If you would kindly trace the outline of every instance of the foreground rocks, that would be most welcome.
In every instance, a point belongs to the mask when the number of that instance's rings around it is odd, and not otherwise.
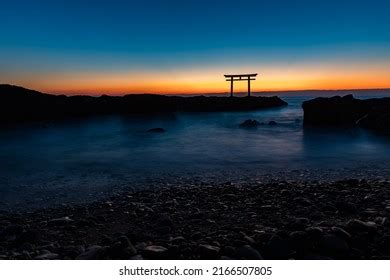
[[[77,206],[65,206],[55,209],[45,209],[34,212],[13,214],[0,213],[0,259],[81,259],[285,259],[390,259],[390,181],[368,182],[361,180],[346,180],[328,183],[314,182],[290,182],[282,181],[271,183],[219,183],[211,185],[198,184],[160,188],[155,190],[124,193],[99,202]]]
[[[329,98],[316,98],[312,100],[304,102],[302,106],[304,111],[304,125],[311,125],[342,126],[354,126],[367,128],[382,132],[389,133],[390,131],[390,98],[384,98],[360,100],[355,98],[351,95],[347,95],[343,97],[338,96]]]

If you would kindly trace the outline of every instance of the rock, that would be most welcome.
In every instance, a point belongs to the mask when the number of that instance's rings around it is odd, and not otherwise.
[[[365,99],[363,100],[356,99],[351,95],[347,95],[343,97],[337,96],[329,98],[315,98],[315,99],[303,102],[302,106],[304,111],[304,125],[348,126],[357,126],[372,129],[383,132],[389,132],[390,124],[390,98]]]
[[[38,231],[32,230],[27,230],[21,234],[15,239],[14,244],[15,246],[19,246],[24,244],[25,243],[35,244],[36,243],[40,241],[40,235]]]
[[[364,222],[360,220],[354,219],[347,221],[346,227],[349,231],[354,233],[365,232],[375,232],[377,229],[377,227],[375,223],[373,222]]]
[[[277,125],[277,122],[275,121],[269,121],[268,125],[273,126]]]
[[[162,215],[158,215],[156,218],[156,221],[155,226],[158,227],[162,227],[166,226],[171,228],[172,229],[174,228],[174,224],[173,220],[167,215],[163,214]]]
[[[305,229],[305,231],[312,240],[318,240],[322,238],[324,234],[324,231],[319,227],[309,227]]]
[[[298,251],[303,251],[307,249],[311,246],[311,242],[308,233],[304,231],[294,231],[289,234],[289,240],[288,240],[291,247]]]
[[[174,237],[170,239],[170,242],[175,244],[179,244],[187,242],[187,240],[182,236],[176,236],[178,237]]]
[[[3,230],[0,235],[3,236],[18,235],[22,233],[24,229],[24,227],[20,225],[10,225]]]
[[[148,246],[142,250],[142,256],[148,259],[162,259],[166,256],[168,249],[162,246],[152,245],[150,246]]]
[[[86,251],[78,256],[77,257],[76,259],[79,260],[98,260],[103,259],[106,250],[104,249],[106,248],[96,245],[95,245],[86,249]]]
[[[230,257],[234,256],[236,253],[236,251],[235,247],[231,246],[225,246],[222,251],[223,251],[222,254],[223,254]]]
[[[167,131],[163,128],[151,128],[153,129],[149,129],[148,132],[157,133],[163,133]]]
[[[236,251],[236,256],[238,259],[251,260],[262,260],[263,258],[261,254],[255,249],[249,245],[245,245],[241,247],[239,247]]]
[[[83,246],[68,246],[63,248],[62,249],[62,254],[70,259],[74,259],[78,256],[85,252],[85,250]]]
[[[282,239],[279,235],[273,234],[269,240],[266,245],[266,257],[270,259],[285,259],[289,258],[290,251],[288,242],[284,239]]]
[[[390,253],[390,234],[386,234],[388,235],[383,236],[380,241],[379,244],[380,244],[379,249],[384,253],[388,253],[386,254]]]
[[[343,201],[336,201],[335,206],[340,213],[347,214],[353,214],[357,213],[357,208],[355,204],[349,202]]]
[[[64,226],[68,225],[73,222],[74,222],[73,220],[66,216],[66,217],[59,218],[53,219],[48,221],[48,225],[51,226]]]
[[[48,253],[43,254],[39,255],[34,258],[36,260],[54,260],[59,258],[59,255],[55,253],[48,252]]]
[[[351,234],[346,231],[343,229],[339,227],[334,226],[333,228],[332,226],[332,232],[336,235],[342,238],[347,240],[351,238]]]
[[[240,126],[242,128],[256,128],[261,124],[258,121],[249,119],[247,120],[246,120],[238,126]]]
[[[118,241],[111,246],[108,251],[108,253],[110,256],[110,258],[117,259],[128,259],[137,254],[137,251],[130,241],[126,236],[121,236]]]
[[[110,113],[126,114],[153,113],[172,113],[180,111],[201,112],[210,111],[242,111],[285,106],[288,104],[277,97],[254,97],[238,98],[207,96],[200,96],[188,97],[156,95],[145,94],[125,95],[124,97],[103,95],[99,97],[86,96],[70,97],[62,95],[54,95],[46,94],[16,86],[0,84],[0,122],[4,123],[9,122],[39,120],[51,120],[57,118],[69,118],[80,115],[81,111],[83,116],[99,115]]]
[[[158,234],[162,235],[166,235],[170,233],[171,233],[172,229],[171,227],[167,226],[161,226],[163,227],[158,227],[154,228],[154,232],[156,232]]]
[[[326,234],[322,239],[319,245],[322,250],[326,255],[335,256],[339,257],[344,255],[348,252],[349,248],[348,244],[347,243],[344,239],[337,236],[333,234]]]
[[[220,251],[220,248],[216,246],[208,245],[203,245],[203,244],[198,246],[198,252],[201,259],[217,259],[218,256]]]

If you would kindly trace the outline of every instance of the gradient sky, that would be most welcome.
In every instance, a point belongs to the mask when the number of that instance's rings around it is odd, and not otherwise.
[[[71,94],[86,93],[90,94],[153,93],[196,93],[225,92],[229,90],[229,84],[223,79],[223,74],[254,72],[260,73],[259,79],[251,85],[254,91],[271,90],[390,88],[390,1],[386,0],[308,0],[284,1],[278,0],[236,1],[202,0],[192,1],[160,0],[127,1],[41,0],[2,1],[0,11],[0,83],[11,83],[47,92]],[[246,83],[237,84],[237,90],[245,90]]]

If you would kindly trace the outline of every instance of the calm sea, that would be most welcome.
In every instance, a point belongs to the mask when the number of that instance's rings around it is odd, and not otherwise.
[[[157,183],[161,184],[180,181],[181,176],[202,180],[211,174],[213,180],[232,180],[238,176],[251,178],[257,172],[265,177],[281,173],[292,174],[310,179],[322,178],[339,174],[345,177],[372,174],[389,180],[389,170],[387,166],[390,161],[390,138],[378,135],[359,129],[338,130],[318,129],[307,130],[302,127],[303,113],[301,106],[302,102],[313,97],[284,97],[290,106],[282,108],[250,112],[186,113],[179,113],[166,116],[143,117],[106,116],[72,121],[37,124],[0,131],[0,208],[11,209],[18,207],[50,206],[65,202],[83,202],[123,188],[142,187],[154,187]],[[240,129],[239,124],[247,119],[253,119],[267,123],[272,120],[278,122],[276,126],[265,125],[253,130]],[[148,133],[147,129],[161,127],[166,128],[166,133],[158,134]]]

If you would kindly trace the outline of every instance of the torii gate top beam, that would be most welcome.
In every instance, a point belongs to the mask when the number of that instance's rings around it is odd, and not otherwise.
[[[255,77],[259,74],[255,73],[253,74],[242,74],[228,75],[224,75],[226,79],[226,81],[230,81],[231,83],[231,96],[233,96],[233,87],[234,81],[248,81],[248,96],[250,96],[250,81],[252,80],[256,80],[256,78]]]

